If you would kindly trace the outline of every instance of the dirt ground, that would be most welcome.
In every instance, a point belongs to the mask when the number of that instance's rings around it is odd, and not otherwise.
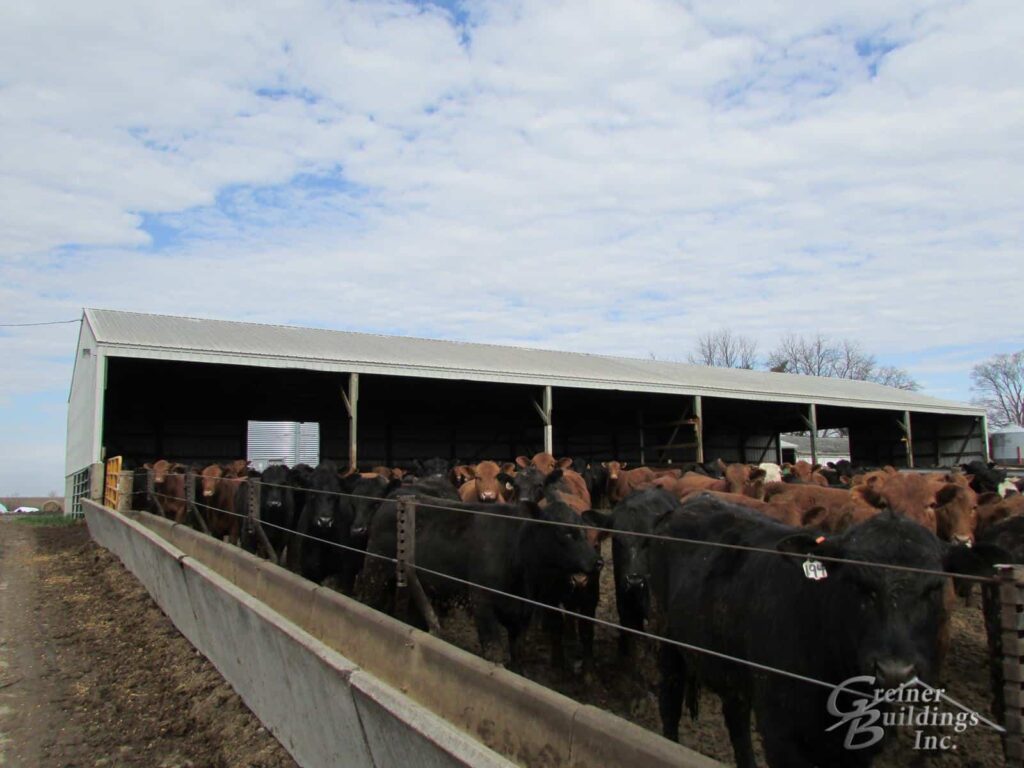
[[[273,768],[296,765],[215,670],[176,630],[139,584],[111,554],[93,545],[83,524],[63,527],[35,527],[7,519],[0,521],[0,766],[80,768],[135,766],[150,768]]]

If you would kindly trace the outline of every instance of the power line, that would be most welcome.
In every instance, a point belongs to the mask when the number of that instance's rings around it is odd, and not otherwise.
[[[63,324],[78,323],[82,321],[80,319],[57,321],[22,323],[0,323],[0,327],[23,327],[42,326]]]

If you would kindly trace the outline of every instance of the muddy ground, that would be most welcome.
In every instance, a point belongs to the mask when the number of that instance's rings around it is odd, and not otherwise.
[[[20,768],[127,766],[151,768],[280,768],[296,765],[204,657],[192,648],[115,557],[91,543],[84,525],[40,528],[7,519],[0,521],[0,766]]]

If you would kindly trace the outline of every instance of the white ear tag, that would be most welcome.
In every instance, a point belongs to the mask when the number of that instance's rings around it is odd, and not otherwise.
[[[820,561],[812,560],[806,560],[803,564],[803,569],[805,577],[816,581],[827,578],[827,571],[825,567]]]

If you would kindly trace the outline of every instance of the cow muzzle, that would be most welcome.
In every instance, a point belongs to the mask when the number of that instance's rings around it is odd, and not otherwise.
[[[973,540],[971,536],[967,535],[954,535],[952,538],[952,543],[955,545],[967,547],[969,548],[973,546]]]
[[[644,576],[639,574],[630,574],[625,576],[624,580],[624,584],[627,590],[640,590],[644,588],[646,584],[646,580]]]
[[[480,492],[480,500],[486,502],[491,502],[496,501],[497,495],[495,492],[490,491]]]
[[[589,580],[589,575],[585,573],[575,573],[570,578],[570,584],[573,588],[580,589],[585,587]]]
[[[317,517],[315,521],[318,528],[328,528],[333,526],[334,521],[333,517]]]
[[[359,538],[366,537],[368,530],[366,527],[351,527],[350,532],[351,536]]]
[[[898,659],[876,660],[874,671],[877,685],[883,688],[894,688],[911,680],[917,672],[914,664]]]
[[[215,494],[213,490],[203,490],[203,491],[202,495],[207,498],[211,497]]]
[[[268,509],[280,509],[283,505],[282,501],[276,500],[269,500],[266,505]]]

